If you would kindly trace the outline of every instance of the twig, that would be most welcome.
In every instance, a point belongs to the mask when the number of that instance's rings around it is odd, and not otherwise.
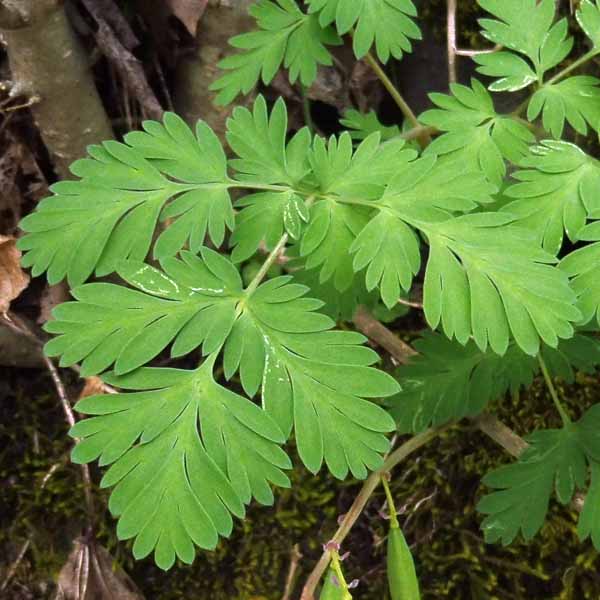
[[[72,428],[76,422],[71,405],[68,399],[64,385],[54,364],[48,357],[44,356],[44,360],[52,379],[61,403],[67,421]],[[92,493],[92,484],[88,464],[80,465],[82,474],[85,500],[89,519],[92,524],[94,523],[95,510],[94,501]]]
[[[138,101],[148,117],[155,119],[161,119],[164,112],[160,104],[148,82],[141,63],[128,49],[124,47],[110,27],[102,20],[98,20],[98,30],[96,34],[96,40],[99,47],[108,60],[114,65],[124,82]]]
[[[484,433],[498,444],[514,457],[520,456],[523,451],[528,448],[529,444],[523,439],[493,415],[488,413],[483,413],[473,419],[474,424]]]
[[[0,586],[0,593],[4,591],[14,576],[17,570],[32,542],[32,536],[30,535],[21,547],[17,556],[8,569],[6,576]],[[59,461],[51,466],[42,479],[38,491],[43,491],[49,481],[54,474],[63,463],[63,461]]]
[[[43,354],[43,360],[51,376],[65,414],[65,417],[70,427],[74,427],[76,420],[71,405],[68,399],[64,385],[56,368],[52,361]],[[93,525],[95,517],[95,509],[92,491],[92,484],[88,466],[84,464],[80,466],[84,485],[84,493],[88,515],[91,524]],[[11,313],[2,316],[4,322],[18,331],[30,338],[37,340],[37,338],[25,324],[22,320]]]
[[[456,53],[456,22],[457,0],[447,0],[447,49],[448,71],[448,78],[450,83],[455,83],[457,80]]]
[[[126,49],[131,50],[139,45],[139,41],[118,6],[111,0],[82,0],[83,4],[89,12],[98,23],[104,21],[111,26],[121,43]]]
[[[457,48],[456,31],[457,0],[447,0],[447,47],[448,69],[448,78],[450,83],[455,83],[457,80],[457,63],[456,56],[471,57],[483,54],[488,54],[496,52],[503,48],[498,44],[490,49],[475,50],[473,49],[461,49]]]
[[[296,544],[292,547],[290,559],[290,564],[283,596],[282,595],[282,600],[290,600],[293,590],[300,561],[303,556],[300,551],[298,544]]]
[[[44,343],[40,338],[35,335],[22,319],[15,314],[9,311],[7,314],[0,315],[0,322],[16,333],[24,336],[31,340],[40,350],[40,357],[42,362],[44,362],[43,347]],[[104,393],[115,394],[119,392],[116,389],[109,385],[103,382],[102,386]],[[80,366],[76,364],[69,368],[79,374],[81,370]]]
[[[365,306],[359,306],[353,318],[353,321],[358,330],[382,347],[400,364],[406,364],[412,356],[418,354],[412,347],[403,341],[389,329],[374,318]]]
[[[389,455],[381,469],[372,473],[365,481],[361,489],[331,540],[335,544],[341,544],[348,534],[362,513],[372,494],[381,482],[381,478],[391,471],[403,460],[412,453],[435,438],[450,427],[452,423],[439,428],[426,430],[425,432],[415,435]],[[314,594],[318,584],[329,563],[331,555],[329,550],[325,550],[307,579],[301,595],[301,600],[314,600]]]

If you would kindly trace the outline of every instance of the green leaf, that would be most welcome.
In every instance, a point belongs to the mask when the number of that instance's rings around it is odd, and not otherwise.
[[[522,454],[517,462],[500,468],[485,476],[482,483],[498,491],[483,497],[476,508],[487,516],[481,524],[488,542],[502,541],[504,545],[511,543],[521,530],[526,541],[532,539],[544,522],[553,487],[561,504],[570,503],[576,489],[584,489],[588,474],[588,464],[592,470],[592,485],[580,518],[579,535],[583,540],[591,533],[596,544],[598,540],[598,525],[594,502],[597,498],[598,461],[600,457],[600,404],[596,404],[586,411],[579,421],[559,430],[549,430],[537,431],[526,438],[530,445]]]
[[[348,289],[341,293],[330,279],[324,282],[320,282],[320,273],[318,269],[305,269],[303,259],[294,259],[289,264],[292,281],[306,286],[311,290],[311,296],[323,302],[320,312],[329,316],[335,321],[351,321],[359,305],[365,305],[371,307],[377,307],[378,293],[367,291],[362,277],[355,275],[353,281]]]
[[[402,290],[407,291],[411,288],[413,276],[418,273],[421,263],[419,241],[413,229],[408,224],[420,229],[423,220],[445,220],[450,216],[446,211],[468,211],[477,207],[477,203],[491,202],[495,187],[487,182],[480,171],[459,171],[453,163],[440,161],[432,154],[410,162],[406,161],[395,169],[396,173],[377,206],[379,210],[355,237],[349,249],[355,254],[352,266],[355,272],[365,269],[365,282],[368,290],[379,288],[383,302],[390,308],[397,303]],[[358,207],[351,205],[352,214],[358,214]],[[330,252],[326,255],[330,261],[334,253]]]
[[[312,85],[316,77],[318,65],[332,66],[333,62],[326,45],[339,45],[341,41],[335,32],[330,27],[321,27],[316,16],[303,14],[294,0],[259,0],[250,6],[249,12],[256,19],[258,30],[235,36],[229,40],[230,45],[242,51],[225,58],[218,63],[219,67],[227,72],[210,86],[211,90],[219,91],[216,100],[218,104],[230,104],[240,93],[247,94],[261,81],[268,86],[282,66],[288,69],[289,80],[293,84],[299,79],[304,86]]]
[[[591,0],[583,0],[579,5],[576,16],[578,23],[593,43],[593,47],[596,49],[600,49],[600,5],[597,0],[594,2]]]
[[[594,461],[591,464],[591,482],[585,498],[584,505],[579,517],[577,532],[580,540],[583,541],[590,537],[595,549],[600,551],[600,463]]]
[[[309,172],[308,154],[311,142],[311,136],[308,128],[303,128],[286,144],[287,127],[288,123],[286,105],[280,97],[269,114],[264,96],[258,96],[251,111],[244,107],[237,107],[233,110],[232,117],[227,120],[227,141],[238,158],[230,161],[230,165],[237,173],[237,178],[241,181],[265,184],[286,184],[292,187],[302,180]]]
[[[500,397],[509,390],[516,391],[522,386],[530,385],[538,367],[537,361],[520,350],[516,344],[510,344],[506,353],[502,357],[491,351],[482,352],[472,341],[464,346],[438,333],[428,332],[412,345],[419,354],[406,365],[399,368],[396,375],[403,388],[401,392],[386,402],[392,416],[396,419],[400,433],[423,432],[427,427],[441,425],[451,420],[476,415],[482,411],[490,401]]]
[[[170,258],[161,263],[163,272],[141,262],[125,261],[119,267],[119,275],[136,290],[109,283],[91,283],[76,288],[71,292],[77,301],[60,304],[52,312],[54,319],[44,326],[47,331],[59,335],[46,344],[45,351],[49,356],[61,356],[61,366],[68,366],[82,361],[82,373],[86,375],[102,372],[115,363],[116,373],[126,373],[150,361],[172,342],[171,356],[183,356],[202,344],[205,355],[214,352],[222,346],[234,323],[236,306],[242,296],[242,283],[237,271],[228,260],[211,250],[203,248],[201,258],[187,252],[182,253],[182,260]]]
[[[557,348],[549,348],[547,345],[542,348],[543,357],[550,373],[554,377],[562,379],[565,382],[571,384],[575,382],[575,370],[589,374],[593,374],[600,364],[600,340],[594,337],[578,333],[572,338],[561,341]]]
[[[505,354],[500,356],[490,350],[482,351],[471,341],[464,346],[437,333],[428,332],[412,345],[419,354],[411,359],[410,363],[397,368],[396,376],[402,387],[400,393],[385,402],[398,424],[399,431],[405,433],[422,431],[428,427],[441,425],[451,420],[477,415],[492,401],[503,396],[507,391],[516,392],[521,387],[529,387],[539,370],[539,363],[535,358],[524,353],[514,342],[510,343]],[[541,350],[551,375],[569,383],[575,381],[575,370],[591,373],[600,365],[600,341],[593,337],[577,333],[573,338],[562,340],[556,349],[544,345]]]
[[[598,266],[600,262],[600,221],[594,221],[581,229],[578,233],[578,240],[593,242],[575,250],[562,259],[560,267],[571,279],[571,286],[577,295],[577,305],[582,314],[580,325],[589,323],[595,317],[600,325],[600,278],[598,274]]]
[[[370,111],[365,114],[353,109],[349,109],[344,112],[344,116],[340,120],[340,124],[349,129],[352,139],[360,141],[368,137],[373,133],[379,133],[383,142],[399,136],[401,132],[397,125],[387,126],[381,123],[375,111]]]
[[[499,51],[494,53],[477,55],[473,59],[476,63],[480,65],[476,70],[481,74],[492,77],[499,77],[489,87],[490,90],[496,92],[507,91],[512,92],[520,90],[528,86],[533,82],[537,81],[538,77],[529,64],[522,58],[510,52]]]
[[[349,251],[359,233],[369,222],[372,211],[367,207],[346,205],[327,200],[321,200],[312,205],[310,212],[310,219],[301,241],[299,250],[300,254],[305,260],[306,269],[314,269],[319,268],[320,272],[319,282],[323,283],[332,279],[336,289],[342,292],[347,291],[354,281],[353,261]]]
[[[236,203],[236,207],[242,208],[236,219],[236,228],[230,239],[230,243],[234,248],[231,257],[234,263],[242,262],[252,256],[264,240],[267,249],[274,249],[284,232],[288,234],[292,240],[299,240],[309,217],[309,211],[304,199],[290,190],[285,192],[264,192],[246,196]]]
[[[477,506],[477,510],[487,515],[481,524],[487,542],[493,543],[499,541],[506,545],[510,544],[520,531],[526,541],[532,539],[542,526],[546,516],[553,487],[561,504],[568,504],[572,498],[576,488],[581,488],[585,485],[587,476],[586,454],[582,443],[579,424],[575,424],[569,429],[537,431],[526,438],[530,445],[519,458],[518,462],[501,467],[485,476],[482,482],[487,486],[497,490],[481,499]]]
[[[472,335],[477,345],[484,351],[488,345],[497,353],[503,354],[508,346],[510,331],[523,351],[533,356],[537,354],[541,338],[549,346],[556,347],[560,338],[571,338],[574,332],[572,323],[580,319],[581,315],[575,306],[575,295],[561,271],[550,265],[556,260],[537,245],[527,231],[511,224],[511,217],[496,213],[479,213],[427,224],[423,222],[419,227],[428,235],[430,250],[424,285],[424,311],[429,324],[434,330],[441,323],[444,333],[450,338],[454,337],[464,345]]]
[[[596,131],[600,130],[600,80],[590,76],[575,76],[553,84],[548,83],[535,92],[530,101],[528,107],[527,116],[530,121],[535,120],[542,112],[542,121],[544,129],[549,132],[557,139],[562,138],[565,120],[580,134],[587,135],[589,126]]]
[[[353,150],[352,138],[348,132],[344,132],[338,138],[331,136],[327,143],[320,137],[316,136],[309,157],[313,176],[321,194],[332,194],[357,197],[363,200],[377,199],[383,194],[385,187],[395,175],[398,167],[416,158],[417,154],[414,150],[406,148],[406,142],[400,137],[380,144],[380,133],[373,133],[364,140]]]
[[[36,211],[23,219],[19,225],[27,233],[19,242],[19,248],[25,252],[23,266],[31,267],[34,277],[47,270],[48,282],[55,284],[67,276],[71,287],[82,283],[95,271],[100,276],[112,273],[121,259],[143,260],[149,251],[157,219],[173,219],[174,223],[159,236],[155,248],[155,257],[160,258],[175,254],[189,239],[190,247],[197,251],[203,243],[207,229],[212,240],[218,247],[223,241],[226,228],[233,229],[233,214],[227,189],[226,159],[218,139],[206,124],[199,122],[194,135],[180,118],[171,113],[166,113],[163,124],[151,121],[143,122],[145,131],[128,134],[124,144],[112,141],[88,149],[90,157],[73,163],[71,170],[81,180],[60,182],[51,187],[53,195],[39,203]]]
[[[242,313],[236,322],[224,348],[225,375],[229,379],[239,368],[242,387],[250,397],[261,388],[263,407],[286,434],[294,428],[299,454],[305,465],[313,472],[318,471],[324,459],[333,476],[344,478],[349,469],[356,478],[366,478],[367,469],[378,469],[390,444],[382,434],[395,428],[393,421],[383,409],[364,399],[385,397],[399,391],[396,383],[388,374],[370,367],[379,358],[374,352],[362,345],[364,338],[358,333],[330,330],[334,323],[330,318],[316,312],[322,302],[303,297],[309,289],[301,285],[290,283],[290,277],[280,277],[262,284],[254,294],[244,302]]]
[[[496,187],[488,181],[480,169],[469,170],[457,165],[456,161],[441,160],[434,154],[428,154],[416,160],[399,165],[381,200],[382,204],[398,214],[415,215],[415,219],[426,219],[431,216],[431,208],[436,215],[436,218],[448,218],[448,213],[444,211],[467,212],[493,201],[492,195],[497,191]]]
[[[267,414],[248,400],[218,385],[212,375],[214,355],[197,370],[141,369],[130,375],[110,380],[119,387],[141,391],[94,396],[81,400],[75,408],[80,412],[94,416],[79,422],[71,429],[71,436],[81,438],[73,452],[74,463],[86,463],[98,459],[101,465],[112,465],[102,479],[101,487],[115,487],[109,502],[110,511],[119,518],[117,532],[119,539],[136,538],[133,549],[135,558],[142,558],[154,550],[156,563],[163,569],[171,568],[176,557],[189,564],[195,557],[195,546],[214,549],[219,535],[228,536],[233,528],[230,513],[243,517],[244,505],[253,497],[265,505],[274,502],[269,483],[288,488],[290,482],[282,469],[291,469],[291,462],[279,445],[285,439],[281,431]]]
[[[446,132],[431,143],[425,153],[441,155],[461,165],[462,169],[473,171],[482,170],[490,182],[499,187],[506,173],[505,160],[517,162],[528,153],[528,145],[535,141],[535,136],[521,123],[511,117],[496,114],[491,96],[479,81],[472,79],[470,88],[460,84],[451,84],[452,96],[436,93],[430,95],[430,99],[438,108],[426,111],[419,118],[420,122]]]
[[[545,141],[540,145],[532,147],[529,155],[520,161],[522,169],[512,175],[518,182],[508,187],[504,192],[505,196],[514,200],[504,206],[503,210],[515,217],[518,224],[527,228],[534,234],[547,252],[557,255],[562,246],[564,232],[572,242],[578,240],[578,234],[585,224],[587,218],[600,211],[600,199],[597,192],[600,185],[600,167],[598,161],[586,154],[574,144],[560,141]]]
[[[422,36],[418,27],[412,19],[418,14],[412,0],[307,0],[310,13],[318,13],[319,22],[323,28],[335,21],[339,34],[344,35],[354,29],[352,36],[355,56],[360,59],[375,45],[377,56],[385,64],[391,56],[400,60],[404,52],[410,52],[412,48],[411,40],[420,40]]]
[[[350,252],[354,252],[353,269],[358,272],[367,267],[365,275],[366,287],[368,291],[379,288],[382,300],[389,309],[397,304],[403,290],[408,293],[412,285],[413,277],[419,272],[421,264],[420,247],[419,240],[413,229],[389,211],[382,210],[363,228],[350,247]]]
[[[479,19],[482,30],[482,35],[491,41],[512,51],[506,51],[477,55],[474,59],[480,66],[477,70],[483,74],[500,78],[489,87],[493,91],[514,91],[526,87],[534,81],[542,81],[544,73],[561,62],[572,51],[573,39],[568,36],[568,23],[565,18],[553,24],[556,10],[555,0],[478,0],[481,7],[498,19]],[[513,52],[527,56],[528,62]]]

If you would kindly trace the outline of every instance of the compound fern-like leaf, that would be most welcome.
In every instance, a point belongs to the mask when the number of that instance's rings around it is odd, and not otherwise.
[[[122,259],[143,260],[149,251],[157,221],[171,219],[176,221],[160,235],[155,245],[155,257],[162,258],[175,254],[187,241],[196,252],[204,242],[207,229],[215,245],[221,245],[227,228],[233,229],[233,213],[229,197],[225,155],[217,138],[206,124],[198,122],[195,136],[180,118],[171,113],[166,113],[163,124],[150,121],[144,123],[145,131],[127,135],[124,144],[113,141],[89,148],[90,157],[75,162],[70,169],[81,180],[59,182],[50,189],[55,194],[39,203],[36,211],[22,220],[20,226],[27,234],[18,243],[25,254],[22,265],[32,268],[33,275],[46,271],[49,282],[55,284],[67,276],[71,287],[82,283],[95,271],[100,276],[113,272]]]
[[[162,262],[162,271],[141,262],[125,261],[119,267],[119,275],[138,290],[108,283],[91,283],[76,288],[71,292],[77,301],[60,304],[53,311],[54,319],[45,324],[46,331],[60,335],[46,344],[45,351],[49,356],[61,356],[61,366],[69,366],[82,360],[82,370],[85,375],[102,372],[115,363],[116,373],[123,374],[147,363],[173,342],[171,353],[174,357],[185,355],[202,344],[205,355],[214,352],[222,346],[234,323],[236,306],[242,296],[242,283],[238,272],[228,260],[214,251],[204,248],[201,258],[189,252],[182,252],[182,259],[170,258]]]
[[[356,478],[365,478],[368,469],[377,469],[381,464],[389,443],[383,434],[394,429],[393,421],[383,409],[364,399],[385,397],[397,392],[397,384],[389,375],[370,366],[379,359],[375,353],[362,345],[364,338],[360,334],[331,330],[335,322],[316,311],[323,303],[303,296],[309,291],[305,286],[290,283],[290,277],[280,277],[262,284],[254,294],[243,303],[243,309],[224,348],[224,372],[229,379],[239,368],[242,385],[250,397],[261,389],[263,406],[284,432],[294,431],[300,457],[311,471],[318,471],[324,461],[335,477],[344,478],[349,469]]]
[[[460,84],[450,84],[452,96],[436,93],[430,94],[430,98],[438,108],[426,111],[418,118],[422,124],[433,126],[446,133],[435,139],[428,147],[426,152],[447,157],[463,169],[471,171],[483,171],[489,180],[499,187],[506,173],[506,160],[515,163],[527,154],[529,144],[535,142],[535,136],[521,123],[509,116],[498,115],[495,110],[491,96],[479,81],[472,79],[470,88]]]
[[[556,8],[554,0],[482,0],[478,0],[479,5],[498,19],[480,19],[479,22],[483,29],[482,35],[491,41],[510,50],[478,55],[473,59],[481,66],[477,69],[482,74],[500,78],[490,85],[491,91],[514,91],[524,88],[536,81],[541,82],[545,72],[557,65],[570,53],[574,40],[568,36],[568,21],[564,19],[554,23]]]
[[[101,481],[102,487],[115,487],[109,502],[110,511],[119,518],[117,533],[120,539],[136,538],[133,549],[136,558],[142,558],[154,550],[156,563],[163,569],[171,568],[176,557],[189,564],[194,560],[195,547],[215,548],[219,535],[229,536],[232,528],[231,514],[243,517],[245,504],[253,497],[263,504],[272,504],[273,496],[270,483],[288,488],[289,480],[282,470],[291,468],[291,462],[279,445],[285,440],[283,433],[268,415],[253,403],[215,383],[212,373],[215,354],[195,371],[143,368],[130,375],[110,379],[117,386],[136,392],[93,396],[82,400],[75,406],[79,412],[94,416],[79,422],[71,429],[71,436],[81,438],[73,452],[73,461],[83,464],[98,459],[101,465],[112,465]]]
[[[582,314],[581,324],[587,324],[595,317],[600,324],[600,277],[598,277],[598,266],[600,262],[600,221],[594,221],[581,229],[578,233],[578,240],[592,242],[568,254],[560,263],[560,267],[571,279],[571,285],[577,295],[578,301],[577,305]]]
[[[597,132],[600,128],[600,80],[591,76],[575,76],[556,83],[547,83],[534,93],[528,105],[527,116],[530,121],[535,120],[541,112],[543,128],[557,139],[561,139],[566,121],[578,132],[583,135],[587,135],[589,126]]]
[[[584,227],[587,218],[600,211],[600,199],[597,192],[600,185],[600,163],[573,144],[560,141],[544,141],[542,144],[531,148],[530,154],[521,160],[519,164],[523,169],[511,175],[520,182],[513,184],[504,191],[505,196],[514,200],[505,205],[503,210],[515,216],[518,223],[534,233],[544,249],[555,256],[562,247],[564,232],[572,242],[577,240],[579,231]]]
[[[598,433],[600,422],[600,405],[595,405],[588,410],[579,421],[563,429],[536,431],[527,438],[530,445],[519,458],[518,462],[500,468],[485,476],[482,483],[498,491],[483,497],[476,508],[487,515],[481,524],[487,541],[492,542],[500,541],[505,545],[511,543],[520,531],[526,540],[532,539],[544,522],[553,488],[559,501],[563,504],[570,502],[576,489],[584,489],[588,476],[588,464],[593,465],[598,459],[600,452],[600,438]],[[591,525],[589,512],[584,516],[583,535]]]
[[[481,412],[489,402],[501,397],[508,391],[515,392],[521,387],[528,387],[539,370],[539,363],[535,358],[525,353],[512,341],[503,357],[491,351],[482,351],[471,341],[464,346],[438,333],[429,332],[412,344],[418,353],[408,364],[398,368],[396,375],[403,389],[399,394],[385,402],[397,422],[400,431],[417,433],[431,426],[441,425],[451,420],[475,415]],[[592,374],[600,365],[600,342],[591,336],[577,334],[572,338],[561,341],[557,348],[542,347],[541,352],[551,376],[560,378],[567,383],[575,382],[575,370]]]
[[[385,64],[391,56],[401,60],[403,53],[412,51],[412,40],[421,40],[421,31],[412,18],[418,14],[412,0],[307,0],[310,13],[318,13],[319,23],[324,27],[335,22],[338,32],[342,35],[352,31],[354,54],[359,59],[366,55],[374,44],[379,58]]]
[[[219,67],[227,72],[209,87],[218,92],[217,103],[228,104],[239,94],[248,94],[260,80],[267,86],[282,66],[288,69],[290,82],[294,83],[299,79],[303,85],[308,86],[312,84],[316,77],[318,65],[332,65],[332,58],[325,45],[337,45],[341,42],[333,29],[320,26],[316,16],[303,14],[294,0],[259,0],[250,6],[249,12],[256,20],[259,30],[235,36],[229,40],[230,45],[242,51],[225,58],[218,63]]]

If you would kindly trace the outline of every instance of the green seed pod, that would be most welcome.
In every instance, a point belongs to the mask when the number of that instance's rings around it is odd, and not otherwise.
[[[318,600],[343,600],[347,597],[344,591],[339,584],[336,584],[335,574],[331,567],[326,574],[325,578],[325,582]]]
[[[391,600],[420,600],[420,595],[418,581],[416,574],[413,558],[407,543],[400,528],[392,526],[389,533],[387,548],[387,573],[390,592]]]

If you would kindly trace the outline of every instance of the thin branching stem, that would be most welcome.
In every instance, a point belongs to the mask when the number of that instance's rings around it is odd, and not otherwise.
[[[427,430],[414,436],[391,453],[379,470],[374,472],[367,478],[349,510],[345,515],[330,542],[341,544],[346,537],[362,513],[371,496],[380,483],[383,476],[391,471],[408,456],[437,437],[454,424],[450,423],[441,427]],[[326,549],[310,574],[303,589],[301,600],[314,600],[314,593],[321,578],[328,566],[331,558],[330,552]]]
[[[558,394],[553,382],[541,353],[538,353],[538,361],[544,378],[552,399],[565,427],[573,424],[570,417],[560,401]]]
[[[387,502],[390,522],[392,528],[399,528],[399,523],[397,517],[397,512],[388,480],[386,475],[382,475],[381,479],[382,483],[385,493]]]
[[[420,127],[419,121],[409,105],[404,99],[375,57],[371,53],[367,53],[365,59],[373,71],[375,73],[391,96],[405,117],[411,124],[414,127]]]
[[[549,85],[559,82],[561,80],[573,71],[592,59],[600,53],[600,48],[594,48],[583,55],[572,63],[556,74],[550,79],[545,83]]]

